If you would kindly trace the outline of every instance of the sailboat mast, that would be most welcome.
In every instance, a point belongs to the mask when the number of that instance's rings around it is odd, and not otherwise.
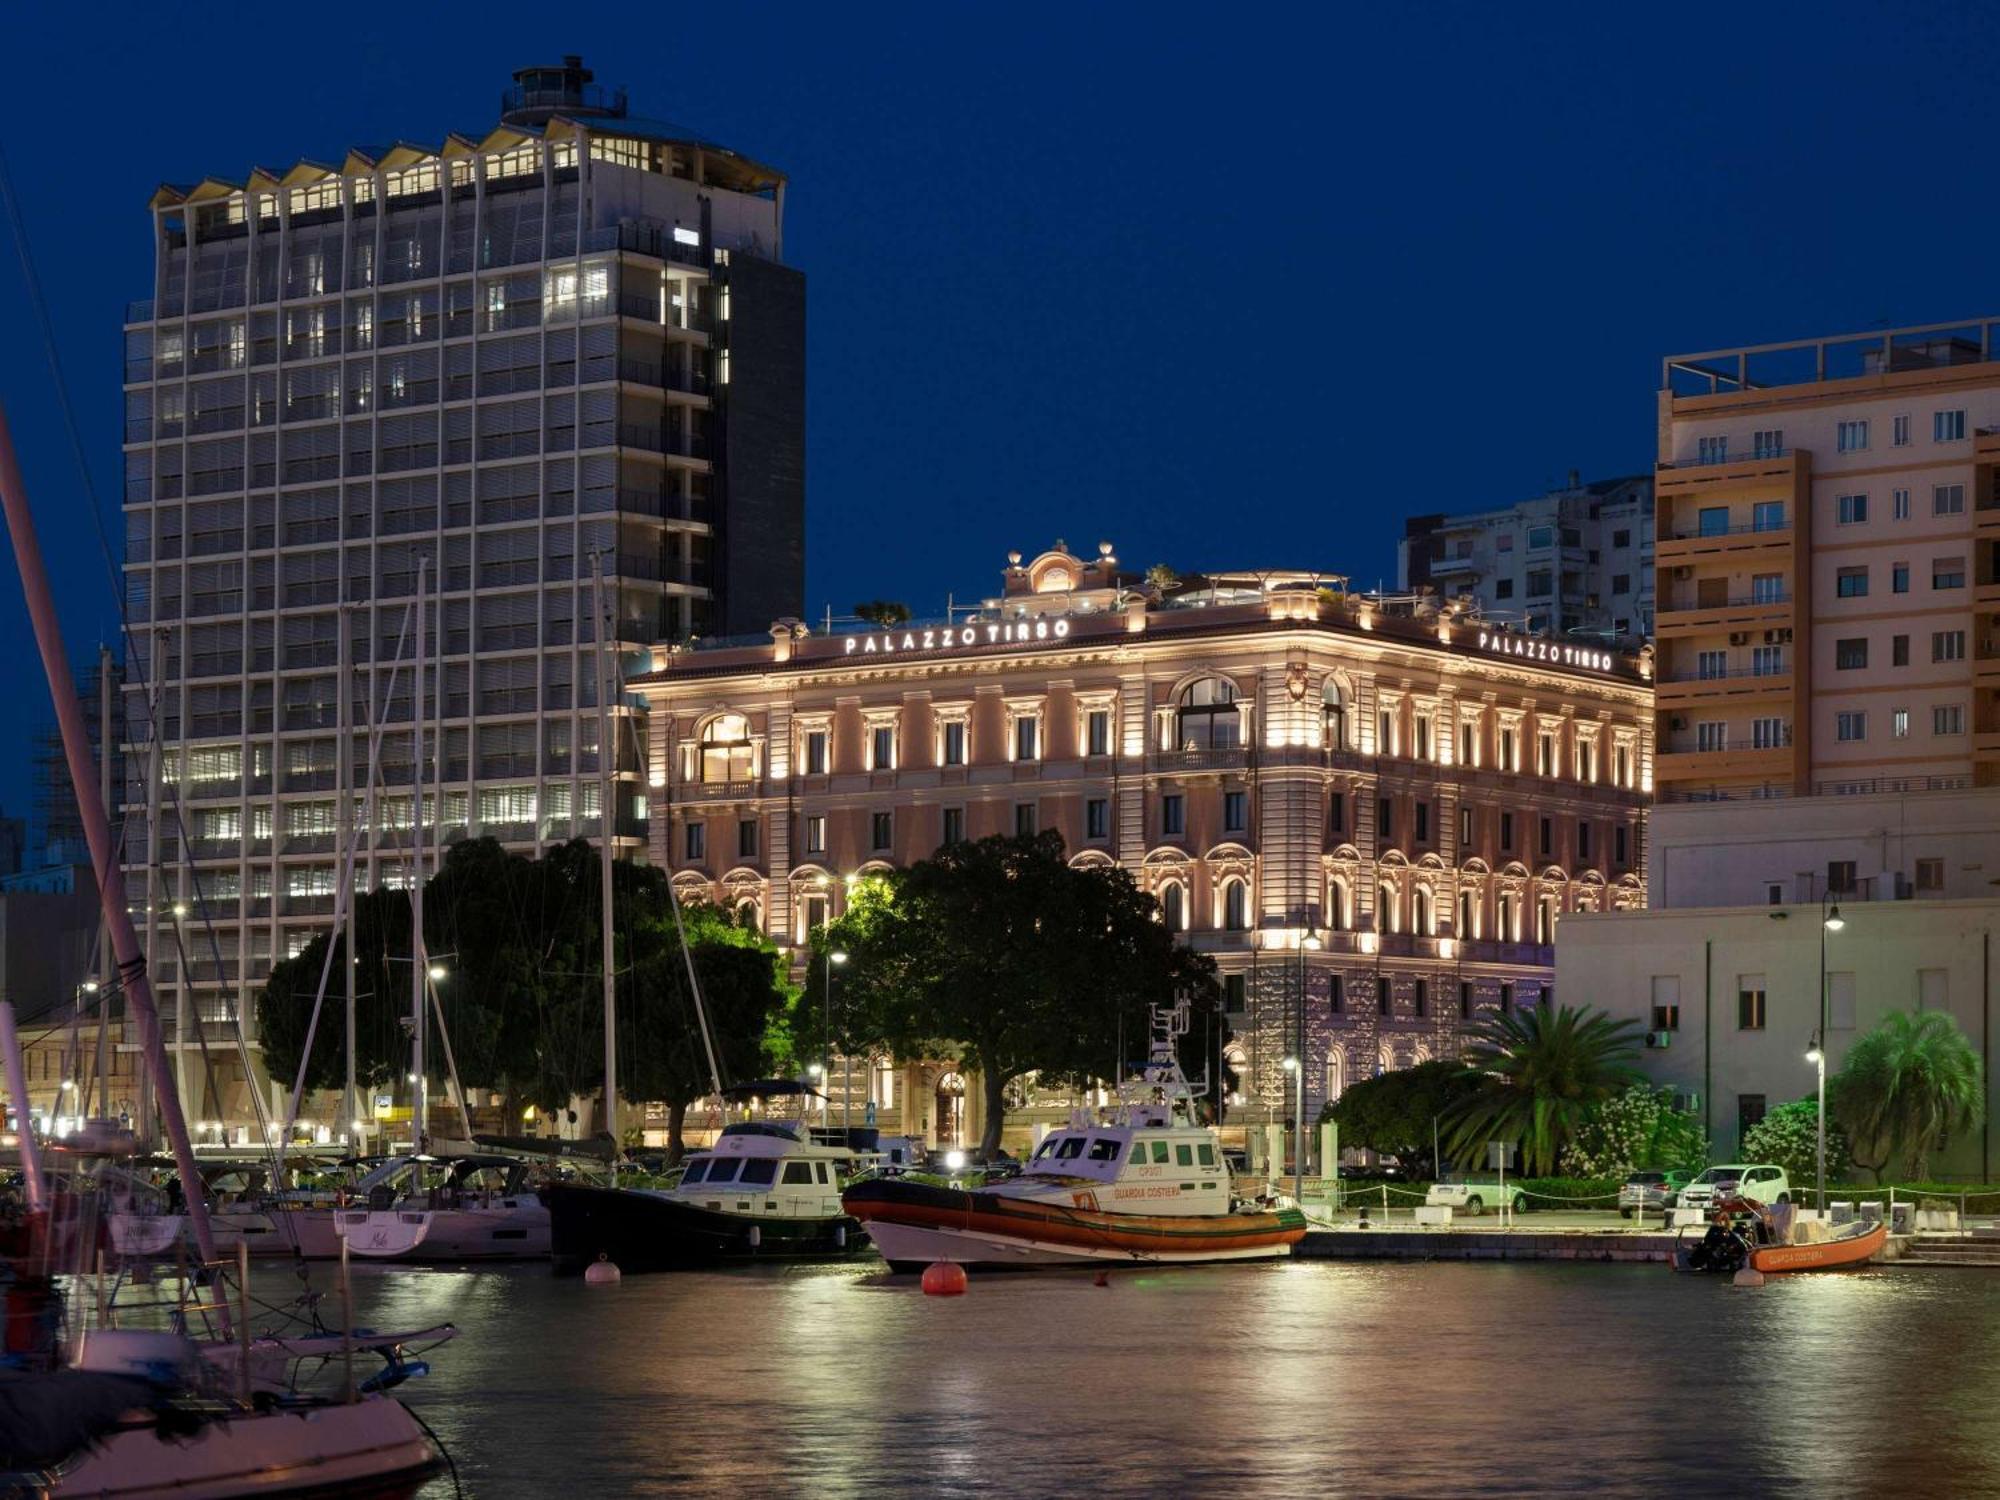
[[[412,714],[413,855],[411,867],[411,1015],[413,1054],[412,1113],[413,1149],[419,1153],[426,1149],[425,997],[426,969],[423,936],[425,870],[423,801],[426,779],[424,769],[424,677],[427,637],[425,600],[428,558],[419,557],[416,596],[416,628]]]
[[[613,914],[614,758],[610,733],[611,719],[605,657],[610,644],[603,595],[603,559],[601,550],[593,552],[593,604],[599,763],[602,999],[604,1018],[604,1060],[603,1127],[614,1141],[613,1171],[615,1175],[615,1149],[618,1138],[616,1029]]]
[[[108,1025],[111,979],[108,944],[100,926],[96,980],[97,1040],[95,1064],[98,1082],[99,1101],[98,1118],[109,1119],[111,1114]],[[108,811],[111,800],[111,779],[113,747],[112,653],[107,645],[99,644],[99,748],[100,796]]]
[[[345,858],[347,890],[342,953],[345,982],[345,1073],[340,1128],[337,1133],[353,1140],[359,1115],[355,1068],[356,1034],[355,891],[354,878],[356,843],[353,802],[352,705],[354,687],[351,670],[350,610],[344,603],[336,612],[337,640],[338,742],[336,759],[338,839]],[[360,1141],[354,1140],[355,1150],[360,1150]]]
[[[42,661],[51,691],[67,761],[129,1010],[138,1027],[145,1061],[185,1194],[188,1219],[203,1263],[214,1263],[217,1252],[192,1144],[162,1037],[151,982],[126,901],[123,877],[104,804],[98,793],[85,721],[61,638],[60,625],[4,410],[0,410],[0,495]],[[226,1332],[228,1315],[225,1308],[217,1315]]]

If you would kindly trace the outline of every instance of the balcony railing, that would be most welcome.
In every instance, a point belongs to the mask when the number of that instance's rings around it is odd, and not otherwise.
[[[1793,601],[1790,590],[1777,590],[1772,592],[1732,595],[1720,600],[1698,600],[1670,599],[1659,606],[1659,613],[1693,613],[1721,609],[1787,605]]]
[[[1673,684],[1712,681],[1722,681],[1752,678],[1776,678],[1789,677],[1793,671],[1788,664],[1775,668],[1733,668],[1718,672],[1714,671],[1681,672],[1663,675],[1657,680],[1662,684]]]
[[[1969,775],[1904,777],[1878,777],[1820,780],[1810,783],[1808,792],[1800,793],[1788,785],[1765,784],[1754,787],[1670,787],[1662,790],[1659,797],[1661,802],[1687,804],[1740,801],[1785,800],[1804,795],[1823,796],[1903,795],[1966,790],[1974,784]]]
[[[1245,766],[1247,753],[1246,746],[1235,746],[1171,750],[1155,752],[1155,763],[1162,769],[1194,770],[1236,768]]]
[[[1660,748],[1666,754],[1719,754],[1735,752],[1776,750],[1791,748],[1793,741],[1792,729],[1787,724],[1776,736],[1767,736],[1760,743],[1754,740],[1750,743],[1701,743],[1696,736],[1669,737]]]
[[[1754,448],[1751,452],[1720,453],[1681,458],[1663,462],[1659,467],[1667,469],[1681,469],[1716,466],[1733,463],[1758,462],[1785,458],[1797,450],[1781,447]]]
[[[1789,531],[1792,525],[1787,518],[1774,521],[1765,521],[1719,527],[1699,527],[1693,530],[1677,531],[1671,533],[1668,539],[1678,541],[1707,539],[1749,534]]]

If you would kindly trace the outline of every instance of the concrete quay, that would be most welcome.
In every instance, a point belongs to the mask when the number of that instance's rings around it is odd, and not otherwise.
[[[1292,1253],[1298,1258],[1344,1260],[1472,1261],[1477,1260],[1636,1262],[1666,1263],[1679,1240],[1669,1233],[1584,1229],[1490,1230],[1375,1228],[1310,1230]]]

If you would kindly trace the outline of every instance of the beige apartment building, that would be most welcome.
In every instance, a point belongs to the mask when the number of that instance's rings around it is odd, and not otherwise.
[[[2000,368],[1991,320],[1672,356],[1663,365],[1656,486],[1658,810],[1652,847],[1652,901],[1667,905],[1761,904],[1826,896],[1967,898],[1987,894],[1986,853],[2000,816],[1988,787],[2000,779],[2000,586],[1995,543],[2000,537]],[[1790,803],[1745,821],[1735,804],[1747,799]]]
[[[1639,908],[1653,756],[1650,660],[1498,630],[1429,602],[1356,595],[1337,577],[1295,572],[1215,574],[1162,590],[1121,569],[1108,544],[1082,557],[1059,545],[1028,562],[1012,556],[998,597],[952,619],[826,635],[780,620],[761,647],[656,650],[654,670],[627,682],[648,704],[651,851],[683,895],[728,903],[792,948],[841,911],[849,881],[925,857],[947,841],[1056,827],[1076,862],[1125,868],[1161,901],[1164,919],[1218,961],[1237,1036],[1223,1062],[1248,1119],[1272,1118],[1290,1102],[1281,1060],[1305,1047],[1308,1115],[1352,1080],[1439,1055],[1478,1014],[1550,998],[1555,920],[1565,912]],[[975,1135],[978,1091],[940,1060],[873,1060],[853,1070],[852,1108],[941,1145]]]

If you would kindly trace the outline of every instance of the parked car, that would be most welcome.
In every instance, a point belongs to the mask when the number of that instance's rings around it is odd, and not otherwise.
[[[1475,1217],[1490,1208],[1497,1210],[1504,1203],[1518,1213],[1526,1208],[1526,1197],[1516,1186],[1508,1185],[1504,1190],[1497,1179],[1434,1183],[1426,1194],[1426,1206],[1446,1206]]]
[[[1673,1205],[1678,1195],[1689,1183],[1692,1175],[1684,1171],[1638,1171],[1630,1174],[1620,1188],[1618,1196],[1619,1211],[1623,1217],[1632,1217],[1635,1211],[1664,1211]]]
[[[1788,1177],[1783,1167],[1769,1164],[1724,1164],[1707,1168],[1681,1190],[1676,1200],[1679,1207],[1706,1209],[1719,1197],[1731,1191],[1766,1205],[1790,1203],[1791,1199]]]

